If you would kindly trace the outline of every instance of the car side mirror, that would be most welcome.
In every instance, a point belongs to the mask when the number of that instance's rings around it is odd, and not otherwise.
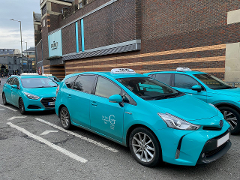
[[[116,103],[121,103],[123,100],[121,95],[117,94],[113,95],[109,97],[109,102]]]
[[[193,87],[192,85],[192,90],[194,90],[198,92],[201,92],[202,91],[202,87],[199,85],[194,85]]]
[[[18,89],[18,86],[17,85],[13,85],[10,87],[17,89]]]

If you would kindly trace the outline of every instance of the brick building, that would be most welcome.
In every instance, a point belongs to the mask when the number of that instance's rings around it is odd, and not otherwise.
[[[40,5],[42,13],[41,18],[41,38],[36,45],[38,68],[42,68],[45,73],[50,73],[62,78],[68,74],[87,71],[109,71],[115,67],[122,67],[131,68],[140,73],[161,70],[172,70],[180,66],[188,67],[194,70],[198,70],[211,73],[227,81],[240,81],[240,43],[240,0],[165,0],[41,0]]]

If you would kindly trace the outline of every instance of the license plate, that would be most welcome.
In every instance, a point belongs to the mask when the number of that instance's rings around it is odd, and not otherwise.
[[[55,105],[55,102],[48,102],[48,105],[51,106]]]
[[[229,133],[227,134],[221,138],[217,140],[217,147],[221,146],[223,144],[228,140],[229,140]]]

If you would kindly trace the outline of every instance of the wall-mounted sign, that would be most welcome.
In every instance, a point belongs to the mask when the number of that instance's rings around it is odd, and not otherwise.
[[[48,41],[49,53],[49,57],[58,56],[62,56],[62,34],[61,30],[58,31],[48,36]]]

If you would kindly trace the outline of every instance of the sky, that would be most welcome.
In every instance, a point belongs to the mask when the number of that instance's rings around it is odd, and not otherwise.
[[[33,15],[33,11],[36,13],[40,13],[40,0],[0,0],[0,49],[17,49],[21,50],[20,29],[20,23],[16,21],[12,21],[9,19],[13,19],[21,21],[22,31],[23,51],[26,50],[26,43],[24,42],[27,42],[27,48],[35,46],[34,41],[34,36]]]

